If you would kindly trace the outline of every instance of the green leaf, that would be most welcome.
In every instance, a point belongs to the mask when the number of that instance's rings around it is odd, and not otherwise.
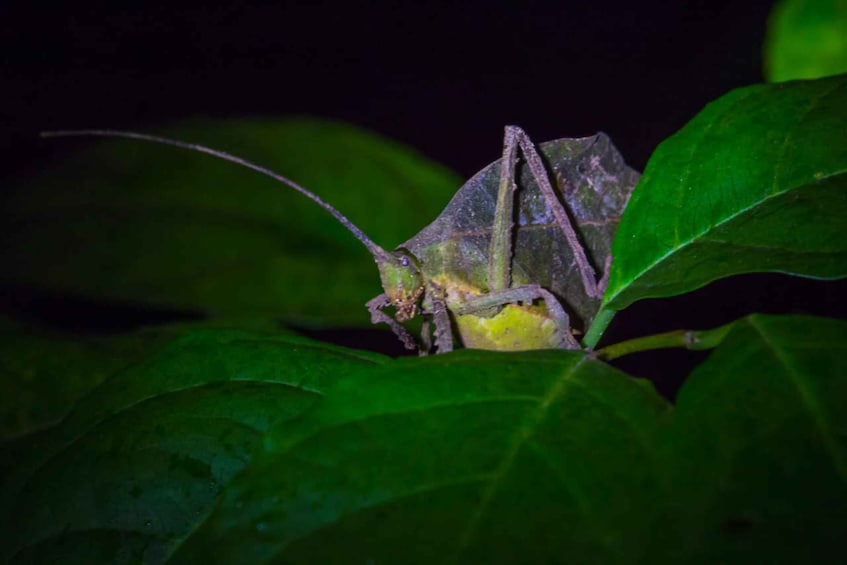
[[[111,376],[78,403],[61,424],[0,446],[0,561],[46,562],[161,562],[210,510],[222,487],[243,468],[265,431],[275,423],[292,419],[316,401],[331,384],[348,373],[384,361],[378,355],[325,346],[303,338],[232,330],[215,329],[190,331],[159,347],[154,354]],[[44,355],[51,354],[45,343]]]
[[[57,423],[71,408],[75,402],[111,375],[132,364],[135,360],[148,354],[168,337],[159,332],[144,332],[127,336],[105,337],[74,337],[9,326],[0,330],[0,442]]]
[[[252,171],[197,153],[135,141],[102,141],[44,173],[16,184],[0,207],[0,259],[6,267],[0,273],[0,281],[105,299],[137,301],[169,308],[200,310],[217,314],[262,315],[307,324],[368,324],[364,302],[380,292],[378,273],[365,247],[323,210],[294,191]],[[407,148],[348,125],[315,119],[293,118],[268,120],[192,121],[164,129],[164,135],[221,149],[269,167],[297,181],[333,204],[380,244],[393,248],[436,215],[462,181]],[[55,146],[66,141],[48,140]]]
[[[646,382],[632,379],[581,352],[541,351],[512,354],[464,350],[436,357],[387,361],[376,355],[320,346],[306,339],[220,329],[191,331],[158,347],[155,353],[112,376],[79,402],[60,425],[2,445],[0,456],[0,562],[173,562],[460,563],[769,563],[832,562],[841,556],[843,523],[847,523],[847,347],[847,322],[798,316],[780,317],[754,315],[738,322],[681,389],[674,410]]]
[[[315,410],[296,422],[275,428],[265,437],[264,450],[226,492],[216,511],[179,551],[175,561],[361,563],[554,563],[566,556],[574,563],[609,563],[640,552],[649,534],[658,489],[656,429],[667,406],[648,384],[629,379],[608,366],[575,352],[547,351],[513,354],[464,350],[441,356],[395,361],[378,370],[358,373],[341,381]]]
[[[656,529],[655,557],[647,562],[692,563],[819,563],[840,561],[843,556],[843,530],[847,520],[847,365],[847,322],[800,316],[779,317],[755,315],[739,321],[710,358],[693,372],[678,395],[673,424],[664,440],[674,478],[665,518]]]
[[[764,49],[764,63],[766,80],[773,82],[801,79],[813,79],[847,72],[847,3],[843,0],[782,0],[776,4],[769,19]]]
[[[655,150],[621,220],[613,248],[614,261],[603,307],[617,311],[642,298],[677,295],[694,290],[716,279],[742,273],[772,271],[821,278],[833,278],[847,276],[847,127],[847,74],[833,78],[736,89],[711,104]]]
[[[185,333],[198,330],[244,328],[271,332],[278,336],[288,331],[268,324],[266,320],[218,319],[158,326],[127,334],[81,336],[29,327],[8,319],[0,318],[0,442],[55,424],[64,417],[77,401],[109,377],[149,356],[162,345]]]
[[[402,360],[342,381],[322,403],[298,422],[270,431],[259,453],[241,476],[230,484],[214,514],[177,552],[175,562],[306,562],[547,563],[563,561],[579,563],[795,563],[807,558],[824,559],[841,546],[841,527],[847,519],[847,419],[840,407],[847,398],[847,323],[813,318],[753,316],[740,322],[681,392],[676,410],[669,412],[651,389],[575,352],[541,352],[511,355],[465,351],[426,360]]]

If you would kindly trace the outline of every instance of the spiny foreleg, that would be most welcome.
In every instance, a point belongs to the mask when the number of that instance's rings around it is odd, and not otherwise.
[[[392,317],[385,313],[382,309],[390,305],[390,301],[385,293],[383,293],[367,302],[366,306],[370,314],[372,324],[378,324],[383,323],[388,325],[396,336],[400,339],[406,349],[413,350],[418,350],[418,345],[413,336],[398,322]]]

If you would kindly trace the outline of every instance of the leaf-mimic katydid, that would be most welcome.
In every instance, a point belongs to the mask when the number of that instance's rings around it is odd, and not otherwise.
[[[501,350],[520,350],[550,348],[579,349],[575,333],[587,329],[598,310],[611,262],[611,242],[617,224],[639,175],[626,164],[605,134],[573,139],[561,139],[541,144],[538,151],[520,127],[506,126],[502,158],[477,173],[457,193],[438,218],[411,239],[390,252],[377,245],[334,207],[288,178],[232,154],[199,145],[146,134],[111,130],[54,131],[41,134],[46,137],[92,135],[130,138],[167,144],[205,153],[258,171],[300,192],[330,213],[367,247],[376,262],[385,292],[366,303],[373,323],[386,323],[407,347],[423,353],[452,351],[457,341],[464,347]],[[419,343],[401,323],[421,314],[425,319]]]

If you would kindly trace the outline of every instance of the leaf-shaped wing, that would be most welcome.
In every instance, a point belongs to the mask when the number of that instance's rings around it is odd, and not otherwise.
[[[539,149],[553,184],[580,236],[595,270],[600,274],[610,253],[612,239],[620,217],[639,176],[637,172],[627,166],[607,135],[600,133],[590,137],[570,139],[566,138],[540,144]],[[431,278],[445,275],[452,280],[485,291],[489,248],[500,177],[500,159],[483,169],[465,183],[436,220],[403,245],[421,260],[424,273]],[[586,296],[573,253],[548,204],[526,166],[519,162],[516,177],[518,186],[513,251],[512,284],[537,283],[553,292],[578,320],[572,320],[577,327],[588,327],[598,308],[600,301]]]

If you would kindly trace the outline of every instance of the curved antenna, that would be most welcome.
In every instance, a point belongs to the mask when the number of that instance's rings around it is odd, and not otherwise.
[[[330,213],[360,241],[367,247],[377,262],[391,260],[389,254],[382,248],[376,244],[360,229],[335,208],[308,190],[291,180],[271,170],[226,152],[213,149],[200,145],[142,133],[116,130],[60,130],[40,132],[41,138],[59,137],[84,136],[119,137],[146,141],[169,145],[208,154],[223,160],[229,161],[248,168],[260,173],[288,186],[307,197]]]

